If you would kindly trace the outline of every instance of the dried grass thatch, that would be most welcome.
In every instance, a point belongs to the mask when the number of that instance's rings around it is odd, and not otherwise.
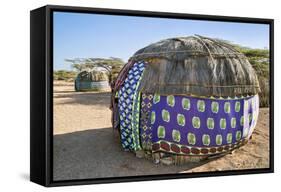
[[[117,66],[112,66],[111,73],[111,82],[115,82],[119,74],[123,67],[123,65],[115,65]]]
[[[146,60],[150,62],[143,75],[140,86],[141,92],[148,93],[152,93],[157,92],[163,95],[174,94],[194,95],[207,96],[228,97],[257,94],[260,91],[258,79],[253,68],[246,57],[232,46],[223,42],[209,38],[197,35],[195,36],[185,37],[166,39],[150,45],[136,52],[130,59],[130,61]]]
[[[99,81],[108,81],[108,77],[106,73],[101,71],[83,71],[78,74],[79,81],[88,81],[92,82]]]

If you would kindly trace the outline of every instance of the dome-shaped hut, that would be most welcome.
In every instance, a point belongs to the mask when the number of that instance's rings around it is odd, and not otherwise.
[[[110,90],[109,82],[108,81],[108,77],[105,72],[101,71],[96,71],[94,70],[90,71],[84,70],[79,73],[78,74],[75,80],[75,90],[78,91],[103,91]]]
[[[120,73],[113,89],[112,107],[113,111],[113,126],[119,128],[122,147],[126,150],[137,151],[141,150],[151,154],[172,154],[179,157],[205,157],[227,153],[239,147],[247,142],[251,135],[257,122],[259,106],[258,96],[259,88],[258,79],[254,70],[246,57],[232,46],[221,41],[197,35],[193,36],[166,39],[150,45],[136,52],[129,60]]]

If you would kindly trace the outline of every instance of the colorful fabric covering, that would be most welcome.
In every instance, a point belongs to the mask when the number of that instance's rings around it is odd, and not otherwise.
[[[198,98],[187,96],[175,96],[171,95],[167,96],[162,96],[155,94],[153,98],[153,104],[151,108],[150,116],[152,132],[152,151],[164,151],[173,153],[184,154],[197,155],[213,153],[219,153],[239,146],[245,142],[250,137],[257,122],[259,103],[258,95],[244,98],[225,99],[205,98]]]
[[[120,123],[119,120],[119,116],[118,105],[116,100],[116,95],[118,95],[118,91],[121,86],[123,85],[126,78],[129,70],[133,67],[134,62],[129,61],[126,65],[125,65],[119,73],[119,74],[115,82],[111,83],[111,88],[112,92],[111,99],[110,108],[112,111],[112,113],[111,122],[114,129],[119,127]]]
[[[145,62],[136,62],[133,66],[129,71],[125,80],[123,84],[120,88],[118,94],[118,103],[120,123],[120,129],[121,141],[122,147],[126,150],[136,150],[140,149],[139,126],[139,122],[140,116],[139,118],[140,108],[140,94],[138,89],[140,80],[141,80],[142,74],[145,68]]]
[[[153,94],[147,94],[143,93],[142,95],[141,108],[140,127],[140,135],[141,145],[143,150],[150,151],[152,150],[151,146],[152,132],[151,122],[150,120],[152,103],[153,99]]]

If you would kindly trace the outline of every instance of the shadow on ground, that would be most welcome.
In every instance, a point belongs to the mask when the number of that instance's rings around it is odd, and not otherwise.
[[[55,103],[57,104],[72,104],[91,105],[100,105],[109,106],[110,101],[111,97],[111,93],[109,92],[71,92],[64,91],[65,94],[60,94],[54,95],[54,99],[67,99],[62,101],[59,100]]]
[[[102,128],[58,135],[55,135],[53,140],[54,142],[54,180],[63,180],[80,179],[93,178],[110,177],[127,176],[146,175],[165,174],[182,172],[204,164],[210,161],[195,162],[179,166],[171,165],[170,166],[155,164],[153,162],[146,159],[138,159],[133,153],[122,151],[118,139],[118,133],[111,128]]]

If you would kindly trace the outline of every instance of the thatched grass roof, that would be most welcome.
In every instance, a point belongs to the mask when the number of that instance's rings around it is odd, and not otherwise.
[[[95,70],[90,71],[84,70],[85,71],[81,71],[77,76],[78,77],[80,81],[92,81],[90,82],[99,81],[107,81],[108,79],[108,77],[105,72],[99,71],[93,71]]]
[[[181,94],[205,96],[219,96],[228,97],[257,94],[259,91],[259,85],[257,76],[253,68],[245,56],[232,46],[223,42],[209,38],[196,35],[196,36],[183,37],[166,39],[152,44],[136,52],[130,59],[130,61],[147,60],[149,63],[144,73],[140,86],[142,92],[149,93],[159,92],[161,94]]]

